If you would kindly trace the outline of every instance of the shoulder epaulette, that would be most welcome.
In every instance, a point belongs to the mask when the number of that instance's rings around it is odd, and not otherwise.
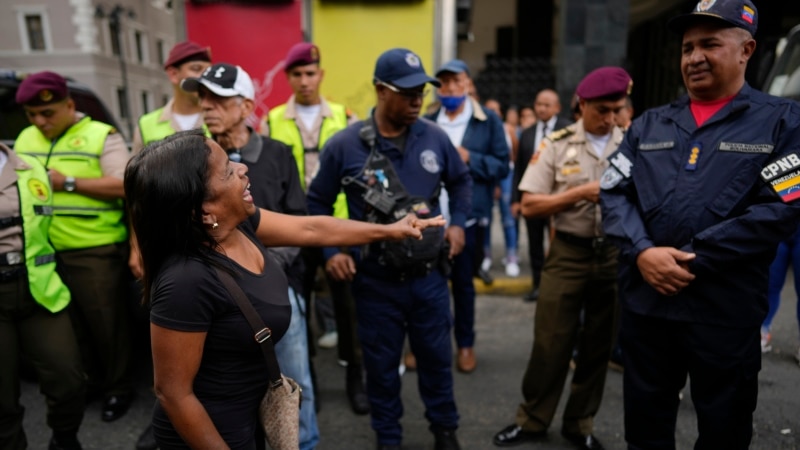
[[[557,130],[553,132],[547,136],[548,139],[554,142],[565,138],[575,133],[575,130],[569,126],[564,128]]]

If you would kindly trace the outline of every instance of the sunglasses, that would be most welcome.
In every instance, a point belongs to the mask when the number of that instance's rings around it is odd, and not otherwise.
[[[424,98],[430,93],[430,89],[424,89],[420,91],[416,91],[402,90],[392,85],[382,81],[377,81],[376,84],[380,84],[393,92],[411,101]]]

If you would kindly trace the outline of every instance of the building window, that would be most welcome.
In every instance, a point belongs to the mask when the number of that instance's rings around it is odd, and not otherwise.
[[[123,120],[128,120],[128,103],[126,91],[124,87],[118,87],[116,91],[117,93],[117,99],[119,107],[119,117]]]
[[[136,50],[137,61],[141,63],[145,62],[144,54],[144,50],[143,37],[142,32],[138,31],[134,31],[134,39]]]
[[[111,51],[114,56],[121,56],[121,40],[120,33],[116,32],[115,28],[109,24],[109,33],[111,45]]]
[[[24,18],[27,36],[28,38],[28,46],[30,50],[37,51],[42,51],[46,50],[46,46],[45,39],[43,21],[41,14],[25,14]]]
[[[165,44],[163,40],[159,39],[158,39],[156,43],[157,53],[158,62],[160,66],[163,66],[165,62]]]
[[[141,94],[141,98],[142,114],[146,114],[146,113],[150,112],[150,96],[148,92],[146,91],[142,91]]]

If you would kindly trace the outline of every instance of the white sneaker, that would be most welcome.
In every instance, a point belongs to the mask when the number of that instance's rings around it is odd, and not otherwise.
[[[510,262],[512,263],[507,263],[505,267],[505,271],[507,276],[514,278],[518,277],[520,274],[520,268],[517,262]]]
[[[487,272],[491,269],[492,263],[492,262],[491,258],[486,257],[482,260],[481,265],[481,269],[486,272]]]
[[[335,330],[331,332],[328,332],[324,334],[319,338],[317,342],[319,347],[327,349],[333,348],[337,346],[338,342],[338,334]]]
[[[761,348],[761,352],[763,353],[767,353],[771,351],[772,350],[771,341],[771,334],[768,332],[762,331],[761,334],[761,342],[760,340]]]

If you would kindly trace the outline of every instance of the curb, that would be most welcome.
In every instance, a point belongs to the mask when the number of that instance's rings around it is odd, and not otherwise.
[[[474,279],[474,284],[477,295],[517,296],[522,296],[528,293],[532,290],[532,282],[530,277],[521,277],[517,278],[503,277],[494,278],[493,284],[489,285],[484,284],[480,279]]]

